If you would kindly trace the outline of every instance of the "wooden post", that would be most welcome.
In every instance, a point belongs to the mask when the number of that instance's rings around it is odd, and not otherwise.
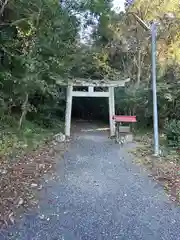
[[[65,123],[65,135],[68,137],[70,137],[71,121],[71,117],[72,105],[72,92],[73,88],[72,86],[68,86],[67,89],[66,104],[66,108]]]

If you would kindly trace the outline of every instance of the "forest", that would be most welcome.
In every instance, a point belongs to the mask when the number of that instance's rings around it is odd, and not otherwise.
[[[159,124],[160,130],[166,134],[166,139],[169,146],[178,148],[180,143],[180,92],[179,88],[180,80],[180,8],[178,0],[171,1],[163,0],[142,0],[134,1],[134,5],[129,5],[127,0],[125,4],[125,11],[119,12],[112,8],[113,0],[93,0],[89,1],[77,0],[30,0],[5,0],[1,2],[0,14],[1,20],[0,43],[1,47],[0,54],[0,120],[1,136],[0,153],[2,157],[25,149],[34,146],[47,136],[64,127],[64,120],[66,96],[66,91],[56,82],[60,80],[65,82],[70,79],[81,78],[118,80],[128,76],[131,80],[127,87],[116,89],[116,111],[123,114],[136,115],[138,120],[137,127],[152,129],[153,122],[151,60],[151,37],[133,17],[129,15],[128,11],[134,12],[147,23],[154,21],[158,22],[157,45],[157,85]],[[74,116],[80,118],[89,118],[107,120],[107,102],[101,99],[97,102],[86,99],[85,101],[76,101],[73,107]]]

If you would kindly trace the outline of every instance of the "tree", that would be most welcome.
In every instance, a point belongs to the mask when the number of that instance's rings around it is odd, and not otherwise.
[[[29,102],[29,98],[36,94],[49,94],[53,96],[59,96],[57,87],[54,79],[58,76],[58,78],[65,79],[69,76],[70,67],[69,66],[69,62],[74,51],[75,43],[79,27],[79,23],[76,17],[65,8],[63,8],[59,5],[59,1],[44,0],[34,1],[28,1],[24,0],[18,2],[12,1],[7,4],[2,16],[1,35],[1,73],[0,77],[1,85],[1,106],[4,106],[5,112],[11,113],[12,110],[16,108],[16,110],[21,109],[21,114],[19,122],[19,127],[21,127],[22,122],[27,112],[33,108]]]

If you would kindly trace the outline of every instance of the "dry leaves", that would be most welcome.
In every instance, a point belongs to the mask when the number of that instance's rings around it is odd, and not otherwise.
[[[21,213],[29,207],[35,207],[38,205],[38,201],[35,197],[35,190],[41,190],[43,186],[40,184],[41,178],[45,173],[53,172],[55,163],[56,150],[52,142],[45,144],[40,148],[32,152],[22,156],[18,156],[14,159],[9,159],[4,157],[0,159],[0,228],[4,227],[10,224],[14,224],[15,220],[17,214]],[[64,143],[58,145],[58,153],[63,152],[65,145]]]
[[[145,136],[146,137],[138,138],[138,146],[134,152],[133,150],[133,154],[136,156],[136,162],[140,163],[138,164],[143,164],[148,169],[151,171],[151,176],[161,184],[165,187],[164,188],[167,192],[171,200],[175,202],[180,203],[180,167],[179,154],[175,153],[167,154],[166,156],[162,156],[158,158],[153,157],[152,154],[152,138]]]

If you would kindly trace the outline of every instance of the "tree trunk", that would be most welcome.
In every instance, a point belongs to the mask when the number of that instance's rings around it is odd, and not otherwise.
[[[139,50],[138,52],[138,56],[137,59],[138,57],[137,62],[137,86],[139,87],[141,79],[141,50]]]
[[[2,5],[1,9],[0,10],[0,16],[2,16],[5,8],[8,3],[8,0],[5,0],[3,4]]]
[[[29,96],[27,92],[26,95],[25,100],[22,106],[22,113],[19,121],[19,125],[18,130],[20,130],[23,122],[25,119],[27,112],[28,108],[27,110],[28,104],[28,100]]]

